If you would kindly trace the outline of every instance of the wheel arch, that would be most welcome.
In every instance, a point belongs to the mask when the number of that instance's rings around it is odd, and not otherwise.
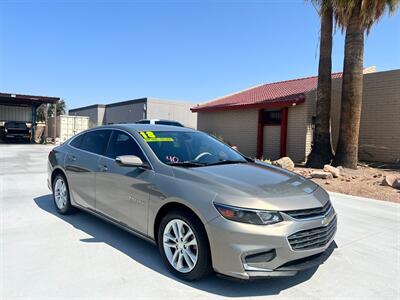
[[[58,168],[54,168],[51,174],[51,188],[53,188],[53,182],[55,177],[60,174],[64,176],[67,181],[67,178],[65,173],[62,169],[57,167]]]
[[[161,254],[163,260],[176,276],[185,280],[196,280],[212,273],[214,269],[210,241],[206,227],[200,216],[191,208],[183,203],[171,201],[165,204],[158,210],[154,224],[154,233],[156,245],[157,245]],[[204,250],[203,254],[201,256],[201,263],[197,263],[194,270],[193,268],[189,274],[195,271],[190,277],[182,277],[182,273],[173,269],[171,262],[169,262],[164,250],[163,251],[164,246],[159,244],[158,232],[162,222],[163,217],[173,210],[183,210],[183,213],[188,220],[186,221],[192,230],[197,228],[199,236],[197,236],[197,243],[202,242],[196,246]],[[164,240],[162,235],[160,238],[160,244]],[[175,216],[169,220],[172,220],[177,217]],[[194,224],[191,217],[191,216],[193,216]]]
[[[154,220],[153,232],[153,236],[156,243],[157,245],[158,243],[157,238],[158,234],[158,230],[162,219],[167,213],[173,210],[181,210],[179,209],[186,211],[194,216],[200,223],[203,227],[203,228],[206,233],[208,243],[210,247],[210,244],[208,238],[207,232],[202,219],[195,211],[195,210],[188,206],[182,203],[173,201],[171,202],[165,203],[157,212],[156,216]]]

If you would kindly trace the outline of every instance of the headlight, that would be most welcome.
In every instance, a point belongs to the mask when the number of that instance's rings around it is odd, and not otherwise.
[[[213,203],[215,207],[224,218],[234,221],[245,223],[260,225],[267,225],[277,223],[283,220],[281,216],[278,212],[273,211],[259,210],[248,209],[235,207],[217,203]]]

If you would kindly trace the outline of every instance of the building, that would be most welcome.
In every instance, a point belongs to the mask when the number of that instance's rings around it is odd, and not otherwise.
[[[89,129],[89,117],[85,116],[58,115],[55,119],[54,116],[49,118],[48,123],[49,123],[48,128],[49,135],[58,137],[60,142],[63,143],[70,138],[76,134],[85,130]]]
[[[31,95],[27,95],[4,93],[0,93],[0,130],[6,122],[10,121],[14,121],[25,122],[31,130],[31,140],[33,143],[35,138],[36,120],[36,112],[38,107],[43,104],[57,104],[60,98],[56,97],[38,96]]]
[[[117,123],[132,123],[144,119],[164,119],[177,121],[188,127],[197,128],[197,120],[196,116],[190,113],[190,109],[194,104],[189,102],[165,100],[146,98],[137,99],[103,105],[98,104],[77,108],[69,110],[69,115],[80,116],[89,116],[91,125],[94,126]]]
[[[240,151],[251,157],[275,159],[284,156],[289,156],[296,162],[304,162],[311,149],[313,134],[313,123],[315,119],[317,76],[265,84],[254,87],[198,105],[192,108],[192,112],[197,113],[198,123],[198,129],[213,134],[222,138],[226,141],[239,147]],[[365,161],[376,161],[392,163],[400,161],[400,135],[397,131],[400,127],[400,69],[390,71],[369,73],[364,75],[362,113],[360,128],[359,153],[359,159]],[[332,103],[331,114],[333,147],[336,148],[338,137],[340,117],[341,82],[341,73],[334,73],[332,77]]]

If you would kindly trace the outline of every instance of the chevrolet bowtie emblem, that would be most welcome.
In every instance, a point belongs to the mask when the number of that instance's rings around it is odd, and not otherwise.
[[[324,217],[322,221],[321,220],[322,225],[327,225],[331,222],[330,221],[329,217]]]

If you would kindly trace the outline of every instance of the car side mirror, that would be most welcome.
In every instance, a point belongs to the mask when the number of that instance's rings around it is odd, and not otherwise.
[[[139,167],[143,167],[147,168],[148,167],[147,163],[143,162],[139,157],[132,155],[122,155],[117,157],[116,157],[115,161],[120,165],[125,166]]]

